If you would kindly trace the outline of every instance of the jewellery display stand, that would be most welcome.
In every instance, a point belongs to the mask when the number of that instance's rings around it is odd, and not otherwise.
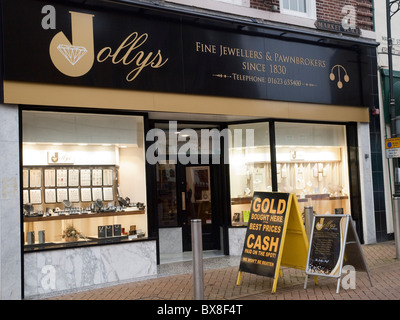
[[[118,171],[118,167],[113,165],[80,166],[76,165],[69,166],[29,166],[23,168],[24,186],[24,194],[28,194],[25,199],[23,216],[25,240],[25,250],[38,249],[44,249],[56,245],[77,245],[82,242],[95,241],[102,242],[110,239],[119,240],[127,238],[126,234],[122,234],[118,237],[106,236],[100,239],[98,235],[97,226],[122,226],[119,231],[124,229],[129,230],[130,225],[136,225],[146,212],[144,206],[138,207],[128,202],[120,203]],[[66,241],[62,233],[70,226],[74,226],[81,236],[75,241]],[[38,243],[40,230],[46,233],[45,241]],[[31,194],[35,195],[35,203],[31,203]],[[96,197],[92,198],[94,193]]]

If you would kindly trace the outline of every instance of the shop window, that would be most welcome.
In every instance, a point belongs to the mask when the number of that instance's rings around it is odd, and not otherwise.
[[[251,201],[254,191],[272,191],[269,127],[267,122],[259,123],[235,125],[229,126],[233,138],[229,148],[230,185],[231,195],[231,220],[233,226],[241,226],[247,224],[250,208]]]
[[[302,213],[305,206],[312,206],[314,211],[319,214],[331,214],[337,212],[350,213],[348,165],[346,141],[345,126],[339,125],[284,123],[276,122],[275,126],[277,173],[278,191],[296,193]]]
[[[27,111],[22,112],[23,148],[23,220],[25,251],[65,246],[100,244],[111,241],[130,241],[147,236],[146,189],[143,117],[139,116],[104,115],[94,114]]]
[[[280,3],[281,13],[286,14],[309,18],[316,19],[316,5],[315,0],[280,0]]]
[[[242,130],[243,134],[240,144],[234,138],[229,148],[230,185],[231,199],[231,216],[232,226],[242,226],[247,224],[251,201],[254,191],[272,191],[272,178],[277,182],[278,192],[282,192],[296,194],[301,212],[304,212],[305,206],[312,207],[314,212],[320,214],[332,214],[338,212],[350,214],[348,163],[345,126],[337,125],[275,122],[276,177],[272,177],[269,133],[269,124],[265,122],[229,126],[230,130]],[[254,137],[253,144],[244,143],[244,130],[252,130]]]

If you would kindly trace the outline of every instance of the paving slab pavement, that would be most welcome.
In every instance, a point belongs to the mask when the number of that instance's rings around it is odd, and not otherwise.
[[[332,278],[319,277],[319,284],[315,285],[311,276],[307,283],[307,289],[304,289],[305,271],[289,268],[283,268],[283,277],[279,278],[276,293],[271,293],[273,279],[248,273],[243,273],[241,286],[236,285],[239,259],[229,258],[229,266],[225,267],[218,266],[204,271],[204,300],[219,300],[232,303],[239,301],[284,300],[329,300],[333,301],[342,300],[400,300],[400,260],[396,259],[394,240],[371,245],[363,245],[362,248],[369,268],[373,287],[366,272],[356,272],[355,289],[345,289],[341,285],[339,293],[336,293],[337,280]],[[187,273],[165,276],[160,275],[156,278],[137,281],[50,297],[41,300],[120,300],[157,301],[162,300],[174,301],[193,300],[193,279],[191,271],[187,271]],[[216,261],[223,261],[224,257],[218,257]],[[169,264],[170,268],[174,269],[174,264]]]

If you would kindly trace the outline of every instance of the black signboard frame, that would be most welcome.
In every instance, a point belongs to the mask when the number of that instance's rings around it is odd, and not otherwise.
[[[310,238],[309,252],[307,262],[306,273],[310,275],[333,277],[340,277],[343,262],[343,258],[345,247],[345,242],[347,235],[348,215],[337,215],[328,214],[324,215],[315,215],[313,220],[312,231]]]
[[[4,77],[4,81],[121,89],[257,99],[365,107],[374,104],[371,100],[371,90],[376,91],[369,71],[376,47],[363,45],[351,46],[346,42],[338,41],[329,45],[321,43],[319,37],[312,37],[313,41],[301,41],[299,37],[275,36],[265,28],[237,29],[217,20],[212,24],[202,19],[189,19],[178,14],[154,12],[147,10],[145,15],[141,12],[115,10],[86,6],[76,6],[54,2],[57,23],[55,29],[44,29],[41,21],[47,17],[41,12],[47,2],[36,0],[5,1],[2,10]],[[62,50],[63,46],[76,50],[87,47],[87,52],[79,59],[72,59]],[[90,26],[92,30],[77,26],[74,17],[78,15],[86,20],[85,26]],[[74,29],[84,41],[74,43]],[[83,71],[76,75],[74,70],[84,64]],[[4,98],[8,95],[5,89]]]

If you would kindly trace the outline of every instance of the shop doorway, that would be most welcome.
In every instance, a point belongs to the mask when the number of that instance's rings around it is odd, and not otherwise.
[[[203,250],[220,250],[219,224],[218,223],[219,217],[215,203],[217,201],[217,197],[213,183],[215,180],[216,169],[214,165],[178,165],[178,171],[179,185],[180,189],[178,195],[178,202],[180,205],[178,209],[178,218],[182,227],[182,239],[183,251],[192,251],[191,219],[200,219],[202,222],[202,232]]]
[[[203,252],[219,252],[224,246],[222,236],[224,204],[228,203],[223,177],[226,177],[226,166],[224,166],[220,149],[215,147],[211,140],[208,148],[202,148],[201,139],[192,139],[184,136],[188,133],[195,134],[200,138],[202,129],[221,129],[215,124],[199,124],[175,123],[173,128],[169,123],[158,122],[154,124],[155,128],[163,130],[165,134],[165,147],[160,147],[157,154],[161,160],[156,163],[155,177],[156,183],[153,196],[157,221],[160,257],[165,261],[176,256],[178,261],[180,254],[192,252],[191,225],[191,219],[202,219],[202,234]],[[191,144],[189,150],[182,146]]]
[[[161,254],[168,253],[176,253],[190,251],[192,250],[191,237],[191,219],[201,219],[202,223],[202,236],[203,250],[220,250],[221,246],[220,241],[220,229],[221,211],[219,203],[222,203],[221,196],[217,193],[218,187],[216,184],[220,173],[220,169],[218,165],[185,165],[179,164],[157,164],[157,188],[156,192],[158,213],[159,228],[164,236],[160,238],[160,250]]]

